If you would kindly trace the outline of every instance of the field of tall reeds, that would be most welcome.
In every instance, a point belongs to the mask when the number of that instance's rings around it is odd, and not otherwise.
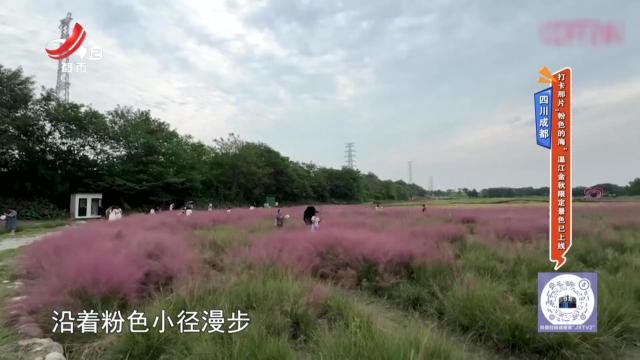
[[[546,334],[537,333],[537,273],[554,269],[548,258],[548,209],[543,205],[493,205],[432,207],[423,212],[417,207],[375,209],[365,206],[320,206],[321,228],[313,232],[302,222],[303,207],[281,209],[290,216],[282,228],[275,227],[275,210],[196,211],[190,218],[170,211],[155,215],[134,215],[115,222],[93,222],[63,231],[24,249],[16,260],[15,275],[24,283],[19,300],[5,304],[7,327],[20,327],[20,314],[36,321],[45,334],[63,343],[68,359],[485,359],[502,358],[545,359],[640,359],[640,203],[576,204],[574,218],[574,242],[562,271],[598,271],[598,333]],[[144,312],[150,321],[148,333],[135,333],[126,327],[117,334],[53,334],[53,311]],[[238,333],[208,332],[203,312],[216,309],[228,315],[240,310],[250,317],[249,327]],[[160,332],[150,324],[154,318],[167,314],[177,319],[182,311],[197,311],[198,331],[185,333],[177,322]]]

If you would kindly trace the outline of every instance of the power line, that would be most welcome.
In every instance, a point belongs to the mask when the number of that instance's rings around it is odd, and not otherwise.
[[[345,149],[346,167],[351,169],[355,169],[355,144],[354,142],[350,142],[345,144]]]

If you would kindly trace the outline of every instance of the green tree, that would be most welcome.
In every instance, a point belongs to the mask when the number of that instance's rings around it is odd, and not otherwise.
[[[80,104],[59,102],[50,89],[35,96],[33,80],[23,74],[20,68],[13,70],[0,66],[0,182],[0,198],[45,199],[63,208],[68,206],[69,194],[75,192],[102,192],[105,206],[117,204],[137,208],[192,200],[222,204],[262,204],[266,195],[274,195],[281,202],[354,202],[368,199],[395,200],[426,195],[426,191],[418,185],[379,179],[373,174],[364,175],[353,169],[331,169],[292,161],[265,144],[245,141],[236,135],[215,139],[211,146],[179,134],[166,123],[153,117],[150,112],[121,106],[105,114]]]
[[[0,173],[7,173],[15,166],[18,158],[18,150],[20,142],[26,140],[20,137],[20,133],[16,130],[20,127],[20,122],[26,122],[28,118],[28,111],[34,97],[33,88],[34,84],[32,78],[24,76],[21,67],[14,70],[8,69],[0,65],[0,151],[2,156],[0,156]]]
[[[151,117],[150,112],[125,108],[118,108],[107,114],[112,140],[115,144],[112,161],[108,164],[105,182],[108,202],[130,206],[153,205],[175,199],[186,201],[198,191],[197,169],[199,164],[194,156],[202,156],[200,151],[192,151],[199,148],[197,144],[193,144],[190,138],[181,136],[165,123]]]
[[[640,195],[640,178],[636,178],[630,182],[628,188],[628,194],[631,195]]]

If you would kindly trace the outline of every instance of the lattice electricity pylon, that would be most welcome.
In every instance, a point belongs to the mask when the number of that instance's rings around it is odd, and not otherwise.
[[[345,149],[346,167],[351,169],[355,169],[355,143],[351,142],[345,144]]]

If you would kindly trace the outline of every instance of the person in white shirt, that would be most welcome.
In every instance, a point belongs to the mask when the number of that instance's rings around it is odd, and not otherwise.
[[[311,231],[315,232],[316,231],[319,229],[319,225],[321,221],[319,214],[321,212],[317,211],[315,215],[311,217]]]
[[[213,204],[211,203],[209,203],[208,207],[208,211],[212,211],[213,209]]]
[[[117,220],[117,209],[113,209],[113,208],[108,211],[108,221],[113,221]]]
[[[122,211],[121,209],[116,207],[117,208],[113,208],[109,213],[108,217],[108,221],[113,221],[118,220],[122,218]]]

